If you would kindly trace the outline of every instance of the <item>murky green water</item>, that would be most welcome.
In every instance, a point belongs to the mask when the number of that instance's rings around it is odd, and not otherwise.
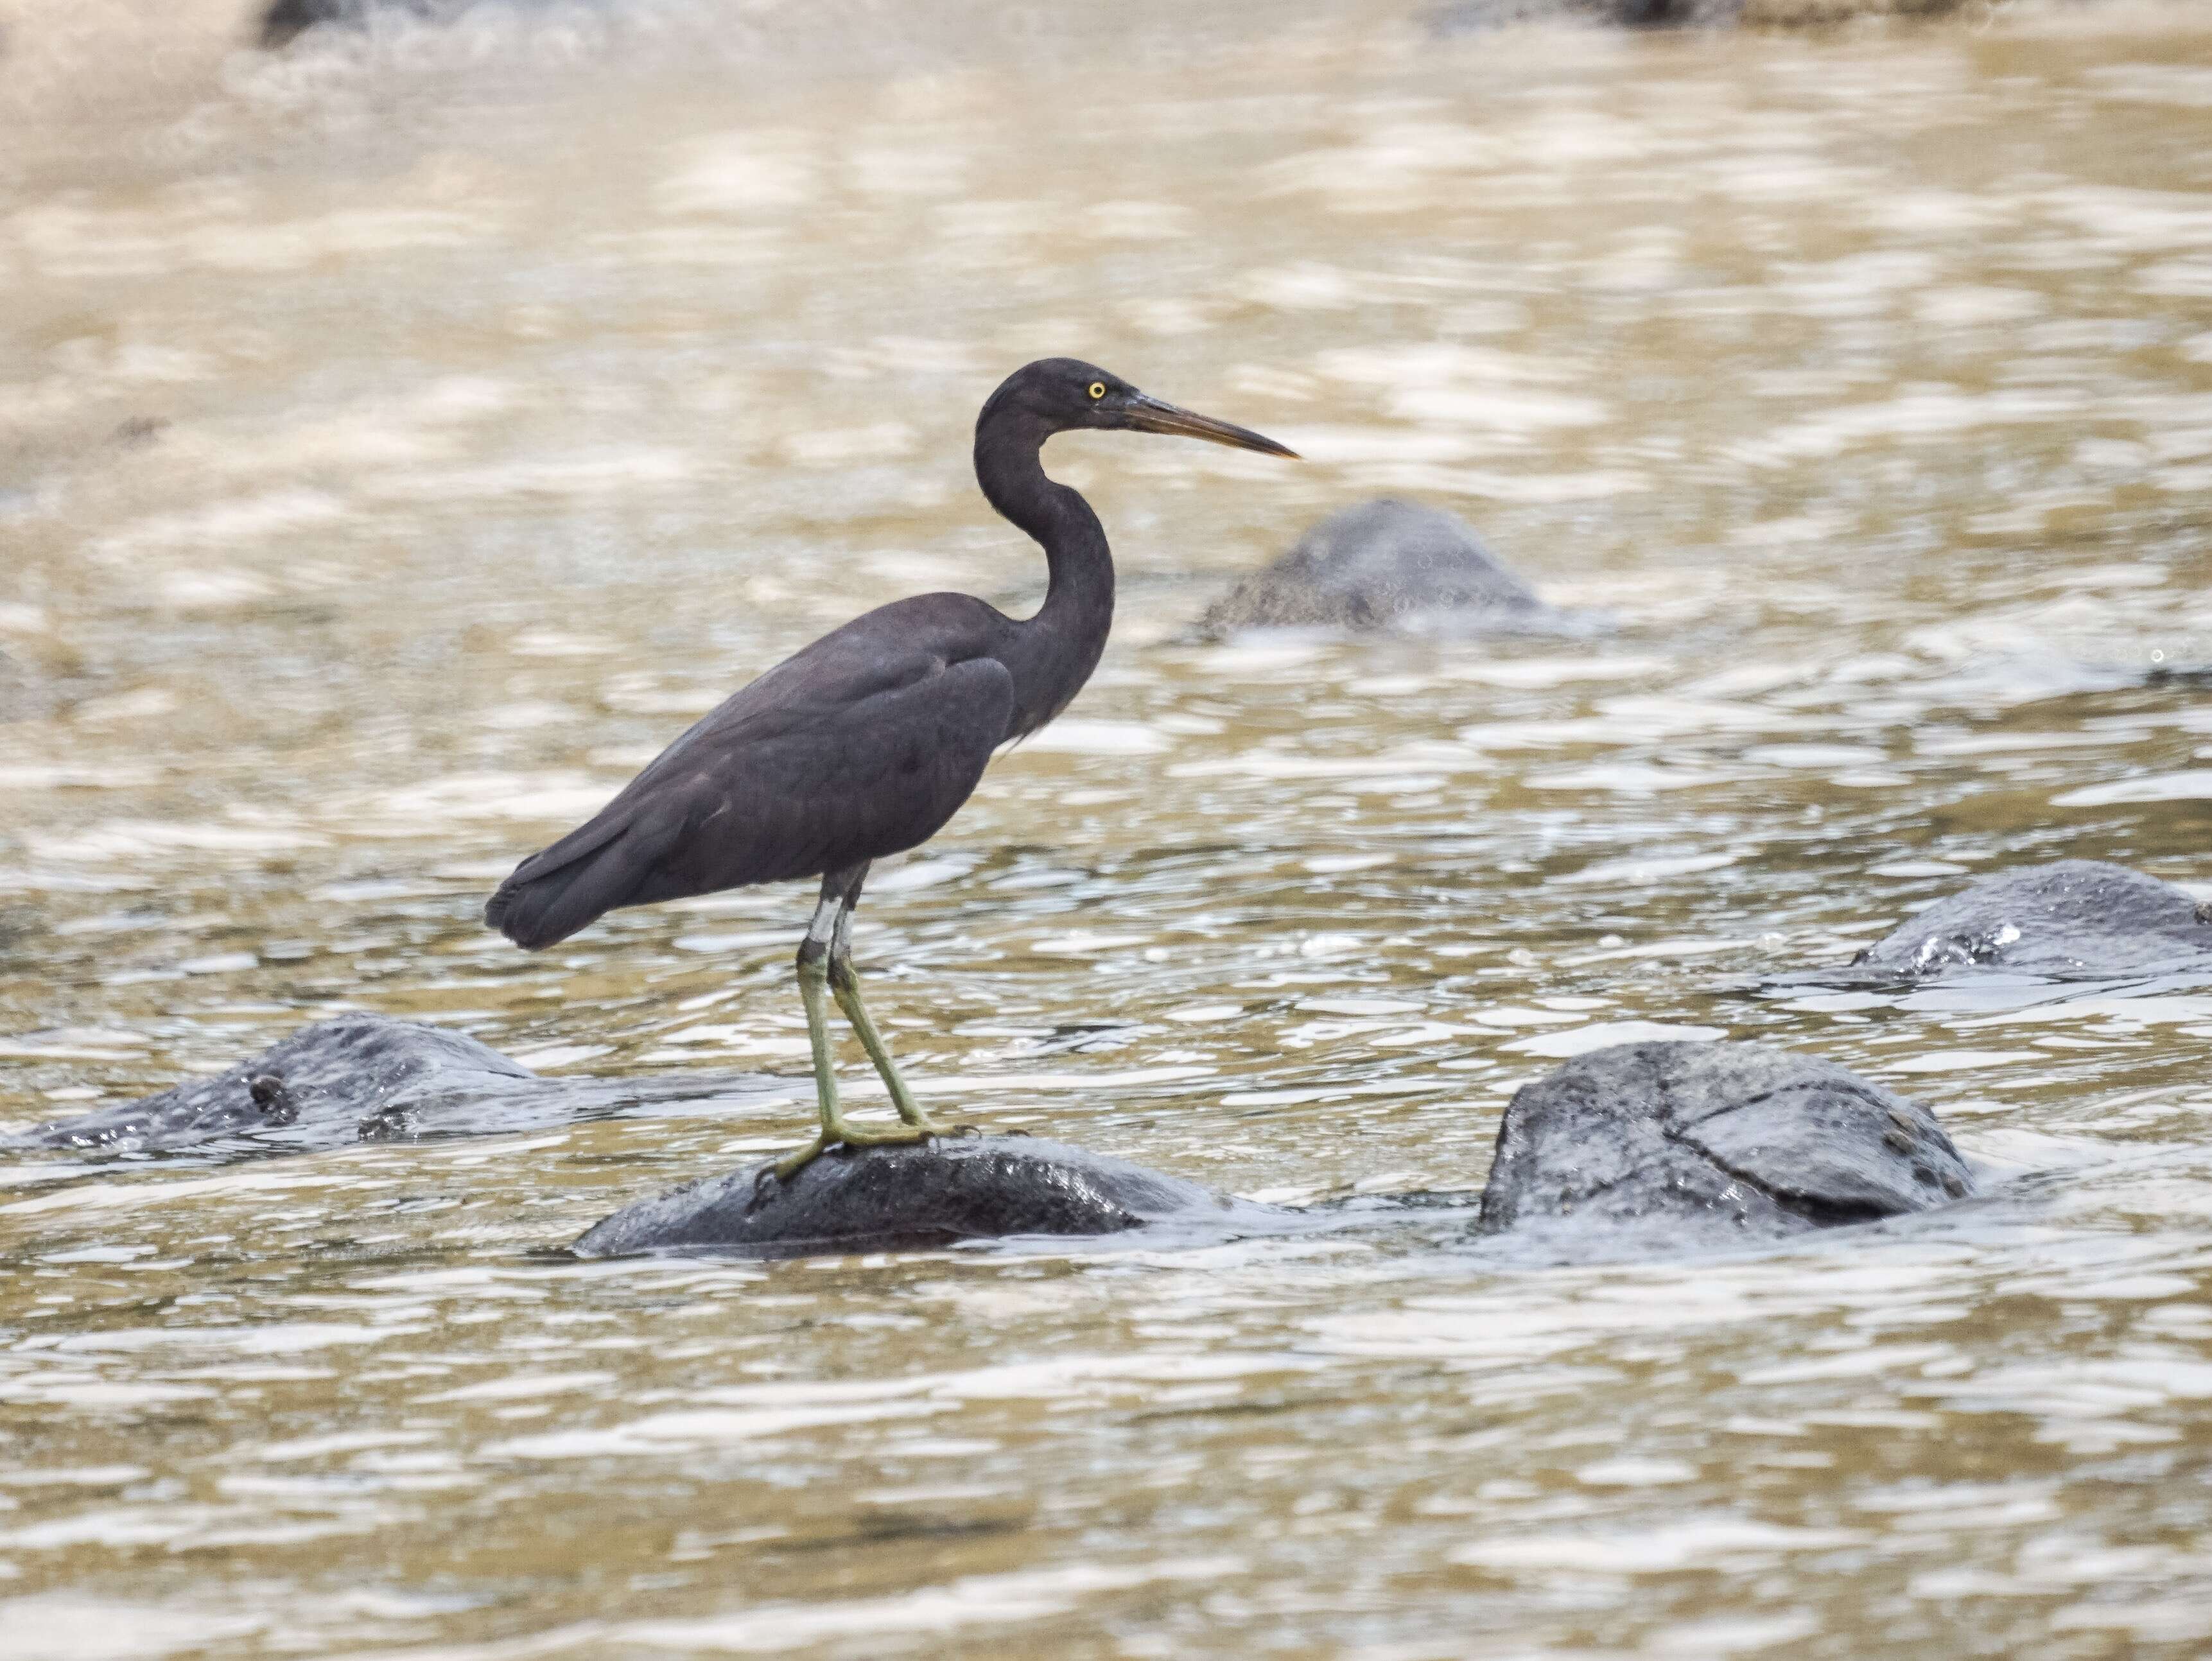
[[[541,958],[480,930],[484,891],[733,684],[863,605],[934,586],[1033,604],[1042,564],[975,496],[965,455],[975,404],[1016,363],[1066,351],[1298,445],[1304,466],[1126,436],[1060,440],[1050,463],[1100,507],[1125,576],[1115,642],[1070,717],[1001,762],[945,836],[871,887],[858,940],[880,1011],[929,1100],[1270,1198],[1479,1186],[1504,1096],[1608,1035],[1729,1033],[1801,1044],[1931,1103],[1976,1159],[2027,1176],[1940,1225],[1727,1260],[1498,1273],[1450,1249],[1463,1218],[1190,1250],[990,1249],[775,1265],[575,1264],[538,1255],[623,1201],[795,1141],[800,1101],[230,1166],[0,1167],[0,1646],[18,1657],[882,1655],[1039,1657],[2190,1656],[2212,1642],[2212,992],[1745,997],[1732,984],[1846,954],[1927,900],[2012,861],[2106,857],[2212,891],[2212,703],[2152,666],[2212,660],[2212,32],[2191,12],[2112,9],[1822,40],[1526,34],[1436,44],[1387,7],[1103,8],[1077,15],[755,7],[720,31],[678,11],[418,33],[270,62],[229,51],[230,9],[196,2],[146,23],[117,3],[12,23],[0,99],[0,1123],[23,1124],[228,1063],[324,1011],[364,1007],[451,1024],[555,1070],[804,1068],[788,958],[811,895],[799,886],[623,915]],[[1553,599],[1615,615],[1596,642],[1185,644],[1204,601],[1334,507],[1388,490],[1464,512]]]

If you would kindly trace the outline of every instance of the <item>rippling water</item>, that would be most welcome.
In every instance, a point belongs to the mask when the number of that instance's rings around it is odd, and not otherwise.
[[[0,1165],[0,1651],[23,1657],[794,1654],[1124,1657],[2185,1656],[2212,1642],[2212,991],[2184,986],[1747,995],[1759,975],[1844,958],[1917,906],[2011,862],[2109,857],[2212,894],[2212,705],[2180,668],[2212,662],[2212,35],[2190,11],[2106,9],[1820,39],[1526,33],[1437,42],[1392,7],[1103,8],[1078,15],[780,8],[580,10],[252,56],[228,9],[195,0],[152,21],[99,3],[11,24],[0,149],[0,1124],[21,1125],[228,1063],[322,1012],[365,1007],[459,1026],[547,1070],[777,1071],[793,1098],[499,1139],[222,1165]],[[620,1202],[799,1138],[805,1045],[789,956],[811,896],[799,886],[619,915],[544,958],[522,956],[477,925],[485,890],[733,685],[863,605],[950,585],[1023,609],[1042,595],[1042,561],[975,497],[965,457],[975,405],[1008,368],[1063,351],[1297,444],[1305,466],[1126,436],[1061,439],[1051,464],[1101,508],[1124,575],[1114,644],[1070,717],[1002,760],[948,832],[870,888],[858,949],[924,1098],[990,1127],[1031,1127],[1268,1199],[1479,1187],[1504,1097],[1567,1055],[1621,1036],[1725,1034],[1796,1043],[1920,1097],[2002,1185],[1940,1223],[1714,1261],[1503,1272],[1455,1250],[1466,1212],[1203,1250],[989,1248],[781,1264],[574,1263],[544,1253]],[[1553,600],[1612,614],[1592,641],[1188,642],[1204,602],[1334,507],[1387,491],[1464,513]]]

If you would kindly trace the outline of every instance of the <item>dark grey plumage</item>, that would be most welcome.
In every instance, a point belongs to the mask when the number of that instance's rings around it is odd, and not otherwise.
[[[1029,364],[996,389],[976,421],[974,463],[983,493],[995,509],[1043,545],[1050,569],[1047,599],[1035,618],[1018,622],[971,595],[939,592],[892,602],[854,619],[770,669],[692,726],[587,823],[521,863],[489,902],[486,922],[526,948],[540,949],[570,936],[610,910],[842,870],[915,848],[934,836],[972,793],[998,745],[1038,728],[1064,709],[1096,667],[1111,624],[1115,574],[1103,527],[1080,494],[1045,477],[1039,452],[1054,433],[1080,428],[1169,431],[1288,454],[1269,440],[1164,405],[1091,364],[1057,358]]]
[[[520,866],[490,899],[486,921],[523,947],[538,949],[568,937],[611,910],[845,868],[915,847],[934,835],[972,793],[994,747],[1018,733],[1014,674],[988,647],[1014,624],[980,600],[947,593],[907,599],[865,615],[763,674],[688,730],[591,820]]]

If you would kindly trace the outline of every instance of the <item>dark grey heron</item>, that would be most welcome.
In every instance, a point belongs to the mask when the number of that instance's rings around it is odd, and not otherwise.
[[[1296,453],[1253,431],[1176,408],[1088,363],[1064,358],[1033,362],[1010,376],[986,401],[976,423],[973,462],[989,505],[1043,547],[1050,580],[1036,615],[1017,621],[969,594],[941,592],[894,601],[842,626],[759,676],[686,731],[588,822],[520,864],[489,901],[486,922],[527,950],[553,946],[612,910],[801,877],[821,878],[820,899],[797,956],[821,1118],[818,1135],[774,1167],[787,1180],[829,1146],[915,1141],[941,1132],[915,1101],[862,1001],[850,959],[850,920],[872,861],[927,843],[970,796],[998,746],[1041,728],[1067,706],[1097,665],[1111,624],[1115,575],[1103,527],[1084,497],[1043,473],[1041,448],[1056,433],[1082,429],[1130,430],[1187,436],[1287,457]],[[863,1129],[842,1116],[832,1062],[824,991],[834,996],[883,1080],[902,1124]]]

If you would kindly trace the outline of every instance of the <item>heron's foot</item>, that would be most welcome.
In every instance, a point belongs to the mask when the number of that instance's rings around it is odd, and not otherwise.
[[[780,1183],[787,1183],[831,1144],[824,1135],[818,1135],[807,1144],[763,1169],[757,1179],[755,1190],[757,1198],[770,1175]]]
[[[862,1147],[872,1146],[921,1143],[946,1133],[933,1123],[925,1120],[920,1123],[905,1123],[896,1126],[862,1129],[848,1122],[838,1125],[837,1140],[848,1147]]]
[[[916,1132],[921,1139],[959,1134],[969,1127],[945,1125],[932,1118],[917,1106],[911,1106],[902,1111],[901,1116],[904,1125]]]
[[[787,1183],[828,1149],[839,1146],[852,1147],[916,1144],[951,1133],[933,1123],[866,1129],[841,1119],[832,1127],[818,1134],[810,1142],[763,1170],[756,1188],[772,1173],[779,1183]]]

